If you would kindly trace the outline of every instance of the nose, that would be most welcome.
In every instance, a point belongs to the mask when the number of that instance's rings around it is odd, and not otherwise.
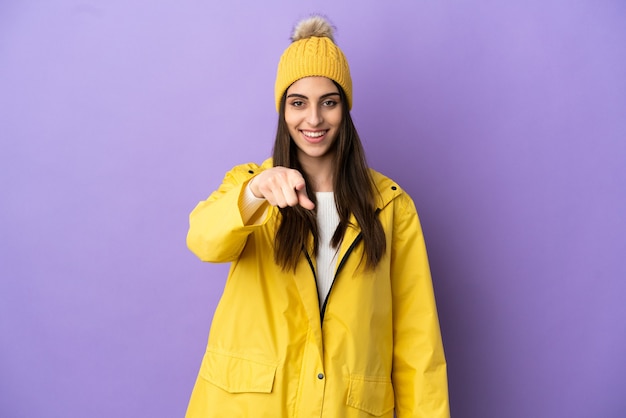
[[[311,106],[310,105],[308,114],[306,119],[310,126],[314,127],[319,125],[323,122],[323,118],[321,110],[316,106]]]

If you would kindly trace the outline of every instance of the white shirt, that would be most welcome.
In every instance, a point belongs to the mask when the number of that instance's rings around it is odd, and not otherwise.
[[[318,294],[320,301],[322,305],[330,290],[334,277],[337,263],[338,249],[331,246],[331,241],[334,233],[339,223],[339,215],[336,208],[333,192],[316,192],[317,206],[317,216],[319,232],[319,247],[316,259],[317,263],[316,269]]]

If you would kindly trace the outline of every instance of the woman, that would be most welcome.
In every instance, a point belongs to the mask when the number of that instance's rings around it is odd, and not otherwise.
[[[446,368],[426,252],[417,213],[410,197],[393,181],[367,167],[362,146],[349,113],[352,103],[352,85],[346,57],[333,41],[331,25],[317,15],[300,23],[279,62],[275,92],[279,120],[272,158],[261,164],[239,165],[228,173],[219,189],[192,211],[187,245],[203,261],[232,263],[225,290],[215,313],[207,347],[187,411],[187,418],[226,417],[393,417],[438,418],[449,417]]]

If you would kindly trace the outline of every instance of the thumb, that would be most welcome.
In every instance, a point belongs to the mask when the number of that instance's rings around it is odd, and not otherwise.
[[[304,183],[301,184],[295,187],[296,193],[297,193],[298,201],[299,205],[306,209],[311,210],[315,209],[315,204],[310,200],[306,192],[306,188]]]

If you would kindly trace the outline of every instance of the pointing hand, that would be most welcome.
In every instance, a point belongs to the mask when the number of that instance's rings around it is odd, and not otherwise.
[[[297,170],[278,166],[268,169],[262,172],[252,179],[250,183],[251,190],[256,197],[266,199],[270,205],[282,208],[299,205],[306,209],[310,210],[314,209],[315,205],[309,198],[306,192],[306,186],[305,181],[301,173]]]

